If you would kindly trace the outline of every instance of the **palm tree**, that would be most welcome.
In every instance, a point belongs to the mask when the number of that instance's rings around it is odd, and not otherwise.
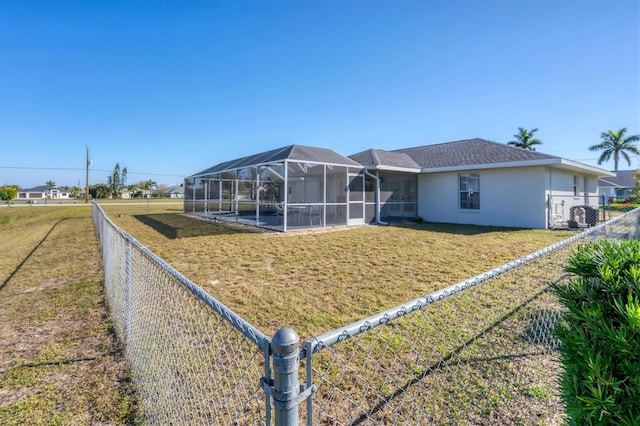
[[[82,189],[77,186],[72,186],[69,190],[71,195],[73,198],[77,198],[78,196],[82,191]]]
[[[152,193],[152,189],[153,187],[157,187],[157,183],[154,180],[150,179],[143,183],[143,189],[148,190],[149,192],[149,198],[151,198]]]
[[[56,185],[54,181],[50,180],[48,181],[46,181],[45,184],[46,185],[50,188],[56,187],[54,186]]]
[[[513,136],[516,140],[508,142],[509,145],[513,145],[520,148],[536,151],[533,146],[543,144],[540,140],[533,137],[534,133],[538,131],[538,127],[529,131],[522,127],[518,127],[519,132]]]
[[[630,167],[631,161],[628,152],[638,155],[640,155],[640,150],[632,143],[635,142],[640,141],[640,135],[634,135],[624,138],[628,128],[624,127],[617,132],[611,130],[601,133],[602,143],[589,147],[589,150],[594,151],[603,151],[598,161],[599,165],[609,160],[613,154],[614,162],[614,171],[618,172],[618,167],[620,156],[627,160]]]
[[[109,194],[109,188],[106,184],[102,183],[98,183],[100,184],[90,185],[89,190],[93,198],[107,198]]]

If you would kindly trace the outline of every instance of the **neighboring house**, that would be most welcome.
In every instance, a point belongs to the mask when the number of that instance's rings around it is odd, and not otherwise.
[[[635,191],[636,180],[634,176],[639,171],[635,170],[620,170],[622,171],[612,172],[616,175],[609,177],[599,178],[598,183],[599,193],[608,196],[611,200],[615,199],[626,198],[631,196],[635,196]]]
[[[52,188],[48,186],[39,186],[27,189],[19,190],[17,199],[70,199],[70,193],[65,190],[57,188]]]
[[[185,179],[185,211],[286,231],[290,229],[371,223],[380,223],[418,218],[431,222],[437,222],[531,228],[545,228],[566,224],[574,207],[587,205],[597,210],[598,178],[615,176],[611,172],[555,156],[477,138],[473,139],[389,151],[372,149],[346,157],[331,150],[295,145],[219,164]]]
[[[148,198],[150,191],[142,188],[140,187],[133,187],[129,189],[123,189],[121,193],[121,198],[123,199],[146,198]]]
[[[170,198],[184,198],[184,186],[182,185],[175,185],[177,186],[172,186],[167,188],[166,191],[166,196]]]

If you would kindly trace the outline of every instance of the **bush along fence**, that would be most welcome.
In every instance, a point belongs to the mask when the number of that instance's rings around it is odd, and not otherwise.
[[[103,250],[106,293],[119,337],[126,343],[126,354],[139,394],[145,420],[153,424],[298,425],[423,424],[559,424],[566,417],[558,383],[561,370],[558,340],[553,333],[564,311],[549,286],[563,278],[570,253],[586,243],[603,238],[632,239],[640,238],[640,217],[638,209],[623,213],[561,242],[477,276],[367,318],[302,342],[294,329],[282,328],[270,339],[195,285],[113,224],[96,203],[92,210]]]
[[[640,241],[603,240],[593,244],[581,247],[570,257],[566,270],[574,275],[571,279],[553,284],[552,290],[567,311],[556,332],[562,343],[560,349],[562,363],[564,367],[561,377],[561,392],[571,424],[583,425],[636,425],[640,424]]]

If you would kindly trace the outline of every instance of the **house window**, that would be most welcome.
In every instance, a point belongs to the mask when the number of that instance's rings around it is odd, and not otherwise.
[[[573,178],[573,189],[574,197],[576,197],[579,195],[578,188],[578,177],[574,175]]]
[[[460,209],[472,209],[477,210],[480,206],[480,177],[476,174],[472,174],[470,175],[459,175],[459,191]]]

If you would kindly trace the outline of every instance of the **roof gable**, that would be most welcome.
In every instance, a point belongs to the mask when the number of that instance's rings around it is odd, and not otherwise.
[[[378,168],[382,167],[416,169],[420,169],[421,167],[418,163],[411,158],[408,154],[401,152],[388,151],[375,149],[370,149],[350,156],[348,157],[366,167]]]

